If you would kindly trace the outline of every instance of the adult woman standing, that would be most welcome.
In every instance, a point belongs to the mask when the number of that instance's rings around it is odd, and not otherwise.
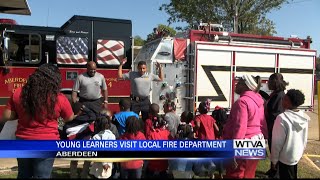
[[[262,139],[267,138],[267,127],[264,114],[264,101],[259,93],[258,93],[261,86],[260,77],[253,77],[250,75],[244,75],[239,81],[236,86],[235,92],[241,96],[232,106],[230,114],[228,119],[223,130],[223,139]],[[235,159],[235,162],[227,165],[226,170],[226,177],[234,179],[235,178],[255,178],[255,171],[259,160]]]
[[[6,120],[19,119],[16,134],[17,140],[56,140],[60,139],[58,129],[58,123],[57,118],[62,117],[66,121],[72,120],[74,115],[70,104],[67,98],[60,92],[61,76],[59,68],[51,64],[43,64],[30,76],[26,85],[21,88],[16,89],[9,101],[3,114],[3,119]],[[18,178],[50,178],[54,161],[54,158],[18,158]]]
[[[284,112],[284,109],[282,105],[282,102],[285,95],[284,90],[285,90],[288,83],[283,80],[283,78],[282,74],[278,73],[274,73],[269,77],[268,84],[268,88],[273,91],[271,94],[269,99],[268,99],[266,108],[265,112],[266,120],[268,128],[268,146],[271,153],[272,136],[272,133],[275,119],[280,113]],[[270,169],[265,173],[271,177],[273,177],[274,176],[276,172],[270,167]]]

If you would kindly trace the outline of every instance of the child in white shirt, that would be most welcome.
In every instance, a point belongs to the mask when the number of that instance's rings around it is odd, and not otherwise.
[[[95,132],[99,132],[93,136],[92,139],[93,140],[114,140],[116,139],[115,135],[111,132],[110,128],[111,124],[111,121],[109,117],[101,116],[100,118],[99,116],[95,122]],[[111,176],[112,172],[113,165],[112,162],[94,162],[92,165],[89,173],[97,178],[108,178]]]
[[[271,156],[272,167],[275,171],[278,167],[280,179],[297,179],[297,165],[303,154],[307,144],[308,130],[308,123],[311,118],[301,110],[296,108],[304,103],[305,97],[303,93],[299,90],[291,89],[286,94],[282,102],[283,107],[285,111],[277,116],[274,124],[273,129]]]

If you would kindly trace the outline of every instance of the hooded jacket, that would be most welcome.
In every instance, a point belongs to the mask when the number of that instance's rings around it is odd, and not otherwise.
[[[256,135],[263,133],[265,140],[268,136],[267,129],[267,125],[265,120],[264,109],[264,101],[259,93],[251,91],[246,91],[241,94],[239,99],[233,104],[229,117],[224,127],[223,132],[223,139],[238,139],[251,138]]]
[[[306,147],[307,142],[308,130],[308,124],[310,117],[300,110],[296,112],[291,110],[287,110],[279,115],[278,115],[275,121],[273,129],[272,143],[271,156],[271,160],[274,165],[279,161],[285,164],[290,165],[296,165],[301,158]]]

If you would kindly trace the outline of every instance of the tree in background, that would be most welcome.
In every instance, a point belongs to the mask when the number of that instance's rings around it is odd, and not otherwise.
[[[320,54],[316,59],[316,68],[315,72],[316,76],[316,80],[320,80]]]
[[[170,16],[168,20],[169,24],[177,22],[185,22],[190,26],[187,28],[194,27],[199,25],[201,21],[207,23],[214,23],[223,24],[227,31],[234,31],[240,33],[247,33],[263,35],[272,35],[276,33],[274,23],[270,20],[266,18],[266,14],[272,10],[276,9],[280,9],[282,5],[289,2],[291,0],[171,0],[170,4],[162,4],[159,9],[166,12]]]
[[[143,46],[145,44],[145,40],[144,40],[139,36],[134,36],[134,46]]]
[[[153,30],[153,32],[147,35],[147,41],[149,41],[159,38],[159,37],[170,36],[172,37],[176,35],[177,32],[172,28],[168,26],[161,24],[159,24],[157,28],[156,26]]]

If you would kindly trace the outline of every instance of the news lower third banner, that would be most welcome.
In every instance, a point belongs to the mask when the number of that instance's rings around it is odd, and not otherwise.
[[[181,141],[177,140],[56,140],[0,140],[0,158],[82,158],[137,158],[141,159],[154,158],[164,158],[168,159],[173,158],[201,158],[224,159],[233,158],[256,159],[265,159],[266,155],[266,149],[265,140],[255,140],[245,139],[243,140],[185,140]]]

